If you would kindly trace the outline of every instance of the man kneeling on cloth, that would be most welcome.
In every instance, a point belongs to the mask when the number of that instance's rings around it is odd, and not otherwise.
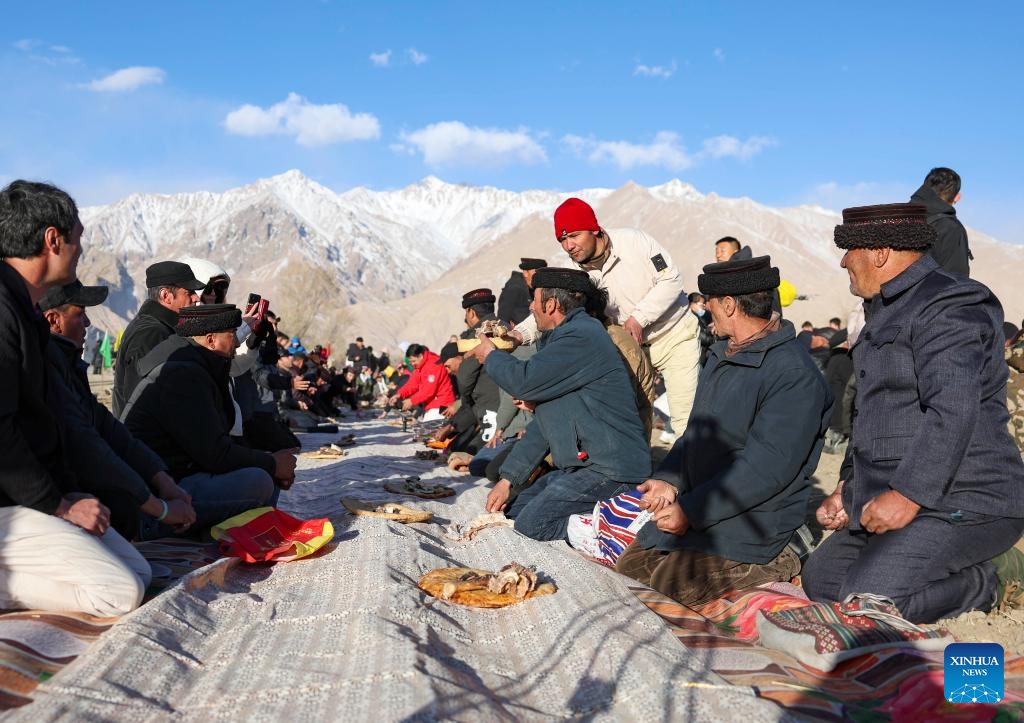
[[[799,558],[787,545],[804,520],[813,474],[820,455],[833,404],[831,392],[804,347],[796,339],[794,327],[772,311],[773,294],[779,283],[779,272],[767,256],[707,265],[697,280],[718,334],[728,338],[713,344],[699,380],[693,410],[684,433],[652,477],[637,489],[645,494],[640,504],[655,513],[617,562],[615,569],[686,605],[704,603],[732,591],[774,581],[788,581],[800,571]]]
[[[532,311],[542,335],[537,353],[525,362],[497,349],[482,333],[474,355],[484,362],[485,373],[514,398],[535,405],[534,418],[501,467],[500,479],[486,501],[489,513],[507,509],[517,531],[538,541],[565,539],[570,515],[589,512],[596,502],[632,489],[650,474],[650,451],[638,410],[633,385],[622,358],[601,323],[585,312],[586,297],[597,289],[584,271],[541,267],[534,276]],[[527,487],[532,472],[550,452],[555,469]]]
[[[924,206],[895,204],[844,209],[842,225],[835,227],[835,244],[846,251],[841,263],[849,275],[851,293],[864,299],[866,323],[852,351],[857,390],[857,412],[838,490],[817,510],[822,525],[836,531],[808,558],[802,582],[811,600],[840,601],[852,593],[869,593],[889,597],[909,622],[928,623],[973,609],[990,610],[998,594],[997,566],[990,561],[1014,545],[1024,529],[1024,464],[1007,430],[1006,367],[1003,357],[1002,310],[997,297],[981,283],[943,270],[927,252],[936,237]]]

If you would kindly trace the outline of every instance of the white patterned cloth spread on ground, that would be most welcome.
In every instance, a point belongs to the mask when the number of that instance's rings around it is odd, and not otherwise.
[[[281,497],[280,508],[301,517],[331,517],[337,534],[329,549],[294,563],[248,565],[225,559],[196,572],[110,628],[86,653],[36,689],[33,702],[6,715],[12,720],[147,720],[164,718],[254,720],[530,720],[568,718],[623,720],[780,720],[789,717],[784,709],[755,697],[751,689],[731,686],[709,669],[708,663],[679,644],[661,619],[640,603],[617,573],[581,558],[563,543],[534,543],[509,528],[486,529],[470,542],[448,541],[442,531],[449,522],[465,522],[483,510],[487,489],[483,480],[455,476],[434,462],[415,459],[411,436],[377,421],[351,424],[360,442],[340,461],[301,461],[296,485]],[[558,593],[495,611],[465,608],[428,597],[415,586],[421,575],[434,568],[455,566],[496,570],[512,560],[531,566],[558,585]],[[455,486],[457,496],[433,501],[404,498],[400,501],[435,512],[435,523],[410,525],[348,514],[338,501],[344,495],[379,501],[396,498],[382,490],[383,481],[400,481],[410,475]],[[326,435],[308,435],[303,446],[313,449],[330,440]]]

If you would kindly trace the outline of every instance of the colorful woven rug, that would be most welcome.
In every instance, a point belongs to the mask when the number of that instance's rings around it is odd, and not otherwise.
[[[31,694],[40,682],[46,680],[81,654],[120,618],[100,618],[84,614],[19,611],[0,615],[0,710],[15,708],[31,702]],[[145,601],[150,600],[186,574],[208,564],[220,556],[216,545],[176,539],[162,539],[135,545],[154,567],[155,577],[146,594]]]
[[[696,608],[688,608],[644,586],[632,584],[628,587],[645,605],[663,619],[680,642],[706,661],[712,670],[733,685],[751,689],[756,696],[773,701],[793,713],[815,720],[854,721],[865,723],[912,720],[922,723],[933,721],[997,721],[1024,720],[1024,656],[1005,658],[1005,705],[952,705],[944,700],[942,652],[928,653],[896,648],[873,652],[843,663],[828,673],[808,668],[783,651],[767,649],[757,645],[756,617],[760,610],[773,611],[799,606],[800,588],[784,583],[743,593],[738,592]]]

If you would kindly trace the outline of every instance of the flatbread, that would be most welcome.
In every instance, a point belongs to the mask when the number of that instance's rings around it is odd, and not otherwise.
[[[488,590],[486,579],[479,581],[466,581],[461,579],[468,575],[483,577],[492,574],[485,571],[471,568],[440,568],[428,572],[419,580],[418,587],[431,596],[444,600],[443,591],[446,584],[455,585],[455,590],[446,601],[470,607],[494,609],[505,607],[538,597],[555,593],[557,589],[553,583],[542,583],[521,599],[510,593],[496,593]]]
[[[413,523],[428,522],[433,519],[433,513],[406,506],[396,502],[374,503],[350,497],[343,497],[340,501],[347,510],[356,516],[373,516],[405,523]]]
[[[480,343],[479,339],[474,337],[469,339],[460,339],[456,342],[459,353],[464,353],[475,349]],[[491,337],[490,340],[496,348],[503,350],[510,351],[515,348],[514,342],[498,337]]]
[[[309,459],[319,460],[332,459],[339,459],[345,456],[346,452],[334,443],[323,446],[317,450],[303,453],[299,455]]]

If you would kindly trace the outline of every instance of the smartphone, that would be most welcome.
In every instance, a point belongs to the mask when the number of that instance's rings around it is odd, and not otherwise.
[[[248,296],[246,309],[250,315],[254,317],[259,321],[263,321],[264,317],[269,306],[269,301],[262,298],[259,294],[251,293]]]

